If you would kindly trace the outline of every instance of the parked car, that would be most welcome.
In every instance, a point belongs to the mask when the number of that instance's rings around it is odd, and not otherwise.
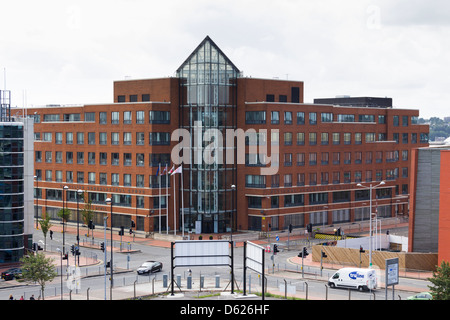
[[[155,261],[146,261],[137,269],[137,273],[140,274],[150,273],[157,272],[162,270],[163,265],[161,262]]]
[[[407,297],[407,300],[432,300],[432,296],[430,292],[423,292],[416,294],[417,295]]]
[[[22,270],[19,268],[11,268],[1,273],[1,279],[4,279],[5,281],[9,280],[13,280],[15,278],[17,279],[22,277]]]

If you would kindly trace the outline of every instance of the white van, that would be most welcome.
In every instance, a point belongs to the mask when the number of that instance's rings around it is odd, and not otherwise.
[[[328,285],[332,288],[338,287],[347,288],[352,288],[357,289],[360,291],[367,291],[370,289],[376,289],[377,285],[377,280],[376,271],[373,269],[351,268],[342,268],[333,274],[328,281]]]

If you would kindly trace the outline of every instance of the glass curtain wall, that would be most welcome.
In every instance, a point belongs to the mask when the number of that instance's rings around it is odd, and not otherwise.
[[[231,227],[231,217],[233,217],[233,229],[236,229],[235,190],[232,186],[236,180],[236,148],[230,148],[233,155],[233,163],[227,163],[226,134],[227,129],[236,129],[236,80],[239,75],[239,71],[214,43],[208,36],[197,48],[178,70],[177,75],[180,80],[180,117],[181,127],[189,130],[191,138],[189,152],[190,164],[183,163],[184,199],[184,211],[185,231],[208,233],[218,233],[229,232]],[[176,197],[180,199],[181,194]]]

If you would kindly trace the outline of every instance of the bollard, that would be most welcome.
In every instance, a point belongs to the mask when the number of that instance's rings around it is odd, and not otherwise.
[[[167,288],[168,286],[168,276],[169,275],[165,274],[163,276],[163,288]]]
[[[215,286],[216,288],[220,288],[220,275],[216,275],[215,280]]]
[[[200,278],[200,289],[204,288],[204,275],[201,275]]]
[[[188,276],[187,279],[187,289],[192,289],[192,276]]]
[[[178,274],[176,276],[176,283],[179,288],[181,288],[181,276],[182,275]]]

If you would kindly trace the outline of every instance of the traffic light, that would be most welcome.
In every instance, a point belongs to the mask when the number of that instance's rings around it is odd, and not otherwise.
[[[278,247],[278,245],[276,244],[273,245],[273,250],[274,254],[278,254],[276,253],[279,252]]]
[[[305,257],[310,254],[307,252],[307,248],[305,247],[303,247],[303,251],[302,254],[303,252],[303,257]]]
[[[124,226],[121,226],[118,234],[121,236],[125,235],[124,234]]]
[[[73,245],[71,245],[71,252],[73,256],[75,253],[75,246]]]
[[[131,222],[131,228],[135,228],[135,223],[132,219]]]
[[[365,249],[364,251],[362,246],[360,246],[360,253],[365,253]]]
[[[312,232],[312,225],[310,222],[307,226],[307,230],[309,234],[310,233]]]
[[[290,225],[289,223],[289,233],[291,233],[293,228],[291,223]]]
[[[104,242],[100,242],[102,243],[100,244],[102,252],[106,251],[105,250],[105,243]]]
[[[323,251],[321,251],[321,256],[324,258],[328,257],[327,256],[325,252]]]
[[[79,256],[80,255],[80,251],[78,246],[75,251],[75,255]]]
[[[63,255],[62,259],[64,260],[68,260],[68,254],[67,253]]]

